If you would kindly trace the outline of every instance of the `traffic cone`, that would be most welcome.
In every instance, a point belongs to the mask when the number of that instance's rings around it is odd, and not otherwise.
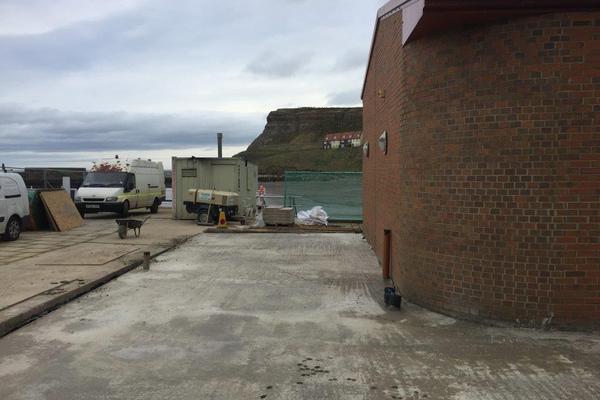
[[[225,213],[224,211],[220,210],[219,215],[218,223],[217,228],[227,228],[227,223]]]

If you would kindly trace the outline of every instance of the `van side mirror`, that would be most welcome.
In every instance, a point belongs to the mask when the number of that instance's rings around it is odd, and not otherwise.
[[[125,189],[125,192],[129,192],[133,190],[135,187],[134,183],[132,182],[128,182]]]

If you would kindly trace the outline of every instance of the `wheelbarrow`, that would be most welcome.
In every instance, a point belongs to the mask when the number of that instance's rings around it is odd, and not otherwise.
[[[142,225],[151,217],[147,217],[145,220],[127,219],[117,219],[116,222],[118,225],[118,236],[122,239],[126,239],[129,228],[133,230],[136,238],[140,236]]]

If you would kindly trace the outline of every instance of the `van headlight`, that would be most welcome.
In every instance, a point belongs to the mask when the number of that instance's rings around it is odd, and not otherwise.
[[[79,196],[75,196],[74,199],[75,202],[79,202],[81,201],[81,197]]]
[[[106,200],[108,202],[116,201],[119,199],[116,197],[107,197]]]

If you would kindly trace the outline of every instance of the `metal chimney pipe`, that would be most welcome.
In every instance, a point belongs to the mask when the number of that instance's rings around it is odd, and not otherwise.
[[[217,133],[218,147],[218,157],[219,159],[222,158],[222,151],[223,137],[223,133]]]

